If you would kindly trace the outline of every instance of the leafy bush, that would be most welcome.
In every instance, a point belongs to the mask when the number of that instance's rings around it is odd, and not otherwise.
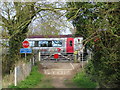
[[[71,2],[67,2],[68,6],[73,8],[76,7],[79,9],[76,11],[69,11],[66,16],[67,16],[68,19],[70,19],[72,18],[72,20],[73,25],[76,27],[76,31],[75,35],[78,36],[83,36],[84,38],[84,42],[83,40],[84,45],[87,45],[87,49],[90,49],[92,52],[92,58],[89,65],[87,65],[87,69],[86,71],[92,79],[98,82],[100,88],[119,88],[120,86],[120,45],[120,26],[119,21],[120,13],[119,15],[120,2],[118,3],[114,2],[108,3],[103,3],[105,2],[93,4],[84,2],[83,3],[79,2],[74,2],[76,3]],[[93,7],[95,8],[97,9],[93,9]],[[77,11],[77,15],[75,15],[76,13]],[[107,12],[109,13],[106,13]],[[83,14],[80,14],[81,13]]]
[[[75,82],[78,87],[83,88],[96,88],[97,84],[94,82],[90,80],[90,78],[86,76],[84,72],[81,72],[77,74],[73,79],[74,83]]]

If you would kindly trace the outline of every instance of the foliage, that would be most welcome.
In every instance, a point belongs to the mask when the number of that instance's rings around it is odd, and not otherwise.
[[[62,29],[66,23],[63,24],[60,19],[63,19],[62,15],[60,11],[61,10],[68,10],[65,8],[58,8],[61,6],[57,3],[55,3],[53,4],[49,2],[40,2],[42,3],[34,2],[2,2],[0,3],[1,7],[0,8],[2,12],[1,11],[0,16],[2,20],[0,23],[0,26],[2,26],[4,33],[3,38],[5,38],[9,39],[9,60],[8,58],[10,64],[9,66],[12,71],[13,69],[15,64],[19,59],[20,61],[20,55],[19,51],[22,46],[23,39],[24,40],[27,36],[32,22],[35,27],[37,23],[37,25],[41,30],[41,32],[37,34],[41,34],[40,33],[45,35],[52,34],[58,34],[60,33],[60,29]],[[33,30],[36,30],[34,27]],[[61,4],[62,6],[64,5],[62,4]],[[41,20],[41,23],[38,23],[40,22]],[[41,27],[38,26],[40,25]],[[51,18],[52,16],[52,20]],[[36,21],[40,21],[38,22]],[[34,23],[35,21],[36,23]],[[59,24],[56,24],[57,23]]]
[[[7,54],[2,54],[1,59],[2,57],[2,76],[4,77],[6,75],[11,73],[11,71],[12,73],[11,68],[8,67],[12,67],[11,66],[10,62],[11,63],[9,56],[10,55],[5,52],[4,53],[5,53]],[[28,63],[30,60],[31,58],[32,60],[33,54],[27,54],[26,57],[26,61],[25,58],[25,54],[21,54],[21,58],[19,58],[19,61],[14,64],[16,64],[20,62],[23,62]]]
[[[14,65],[18,60],[20,60],[20,55],[19,51],[22,46],[22,42],[26,37],[26,33],[28,32],[28,28],[27,28],[33,18],[35,13],[34,6],[34,2],[25,3],[21,2],[5,2],[7,3],[2,3],[2,7],[1,8],[2,12],[1,14],[2,20],[3,24],[2,22],[2,27],[7,28],[9,39],[8,37],[9,41],[9,66],[12,71],[14,67]],[[6,13],[6,17],[5,15]]]
[[[38,70],[38,66],[34,66],[32,69],[32,71],[28,77],[23,81],[20,82],[20,84],[19,82],[17,86],[12,85],[8,87],[11,88],[32,88],[40,82],[43,77],[42,73],[41,75],[40,72]]]
[[[96,82],[91,81],[89,77],[85,75],[85,72],[81,71],[83,72],[80,72],[75,76],[73,80],[79,88],[96,88],[97,84]]]
[[[120,65],[119,57],[120,51],[119,47],[120,41],[120,26],[119,22],[120,14],[120,2],[116,3],[117,2],[101,3],[88,3],[82,2],[84,3],[77,2],[75,3],[69,3],[67,4],[71,6],[69,7],[77,7],[78,9],[78,10],[71,12],[69,12],[67,16],[68,18],[72,18],[73,23],[73,24],[76,28],[77,32],[76,31],[76,35],[82,35],[84,38],[85,39],[83,43],[85,44],[83,45],[87,45],[88,49],[91,49],[93,54],[92,59],[89,63],[86,68],[86,72],[90,75],[92,79],[96,80],[99,84],[99,87],[111,88],[115,87],[119,87],[120,80],[119,75],[120,77],[119,63]],[[75,17],[73,18],[71,17]]]
[[[10,73],[10,69],[8,67],[11,65],[7,63],[10,63],[8,56],[9,55],[6,55],[2,54],[2,76],[5,76],[5,74],[9,74]]]

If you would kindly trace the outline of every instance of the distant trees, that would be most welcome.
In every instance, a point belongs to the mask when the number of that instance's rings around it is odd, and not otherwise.
[[[76,35],[82,35],[84,38],[85,39],[83,43],[87,45],[88,48],[92,49],[93,54],[92,58],[86,68],[86,72],[91,76],[92,80],[94,80],[98,82],[100,87],[110,88],[119,87],[120,80],[119,75],[120,77],[119,63],[120,65],[120,56],[119,58],[120,52],[119,46],[120,42],[120,24],[119,20],[120,16],[120,2],[99,3],[94,3],[78,2],[69,2],[68,5],[68,7],[74,7],[79,8],[75,11],[76,10],[68,12],[67,17],[72,20],[73,24],[76,28],[77,32],[76,31]]]

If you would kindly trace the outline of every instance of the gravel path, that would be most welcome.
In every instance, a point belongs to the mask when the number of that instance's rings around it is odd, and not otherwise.
[[[51,85],[56,88],[75,88],[78,86],[75,86],[73,82],[71,80],[74,76],[75,74],[81,70],[81,64],[79,63],[48,63],[50,62],[46,63],[42,62],[39,67],[40,67],[39,71],[43,73],[47,76],[45,77],[49,77],[51,81]],[[70,86],[71,85],[73,86]]]

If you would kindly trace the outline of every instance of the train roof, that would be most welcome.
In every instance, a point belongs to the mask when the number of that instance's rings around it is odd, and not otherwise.
[[[39,35],[29,36],[26,38],[62,38],[75,37],[71,34],[67,35]],[[82,36],[78,36],[76,37],[80,37]]]

